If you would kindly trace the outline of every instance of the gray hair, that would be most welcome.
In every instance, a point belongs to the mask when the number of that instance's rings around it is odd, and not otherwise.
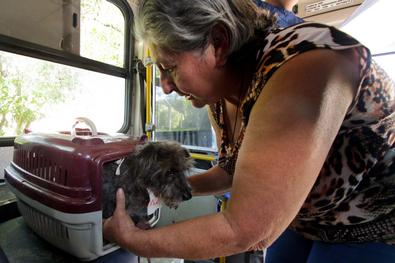
[[[250,41],[254,36],[256,31],[266,31],[273,25],[274,19],[268,12],[257,8],[252,0],[143,0],[138,0],[138,10],[136,15],[135,30],[137,37],[154,46],[176,53],[205,47],[209,39],[212,28],[217,24],[222,23],[228,32],[230,38],[228,55],[240,50],[243,45]]]

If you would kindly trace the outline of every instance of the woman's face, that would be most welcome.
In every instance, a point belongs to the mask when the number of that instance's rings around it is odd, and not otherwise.
[[[223,96],[225,96],[224,89],[226,81],[226,77],[224,67],[219,65],[215,55],[215,50],[210,43],[205,50],[189,51],[175,54],[164,51],[160,49],[151,48],[154,59],[160,71],[160,79],[162,88],[165,94],[169,94],[174,91],[180,95],[191,101],[192,105],[199,108],[217,101]]]

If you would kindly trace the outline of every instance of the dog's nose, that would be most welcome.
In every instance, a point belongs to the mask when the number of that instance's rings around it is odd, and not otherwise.
[[[185,192],[183,195],[183,200],[185,200],[183,201],[188,200],[192,198],[192,194],[189,192]]]

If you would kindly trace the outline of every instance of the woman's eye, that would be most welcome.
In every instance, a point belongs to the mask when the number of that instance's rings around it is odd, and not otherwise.
[[[172,73],[175,69],[175,66],[171,67],[164,70],[168,73]]]
[[[173,73],[176,68],[176,66],[170,66],[166,67],[162,65],[161,66],[162,70],[165,74],[169,74]]]

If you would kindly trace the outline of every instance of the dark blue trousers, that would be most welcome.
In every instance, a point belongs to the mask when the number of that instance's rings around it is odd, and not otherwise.
[[[291,230],[286,230],[267,250],[265,263],[395,263],[395,246],[382,243],[341,244],[335,244],[309,240]]]

